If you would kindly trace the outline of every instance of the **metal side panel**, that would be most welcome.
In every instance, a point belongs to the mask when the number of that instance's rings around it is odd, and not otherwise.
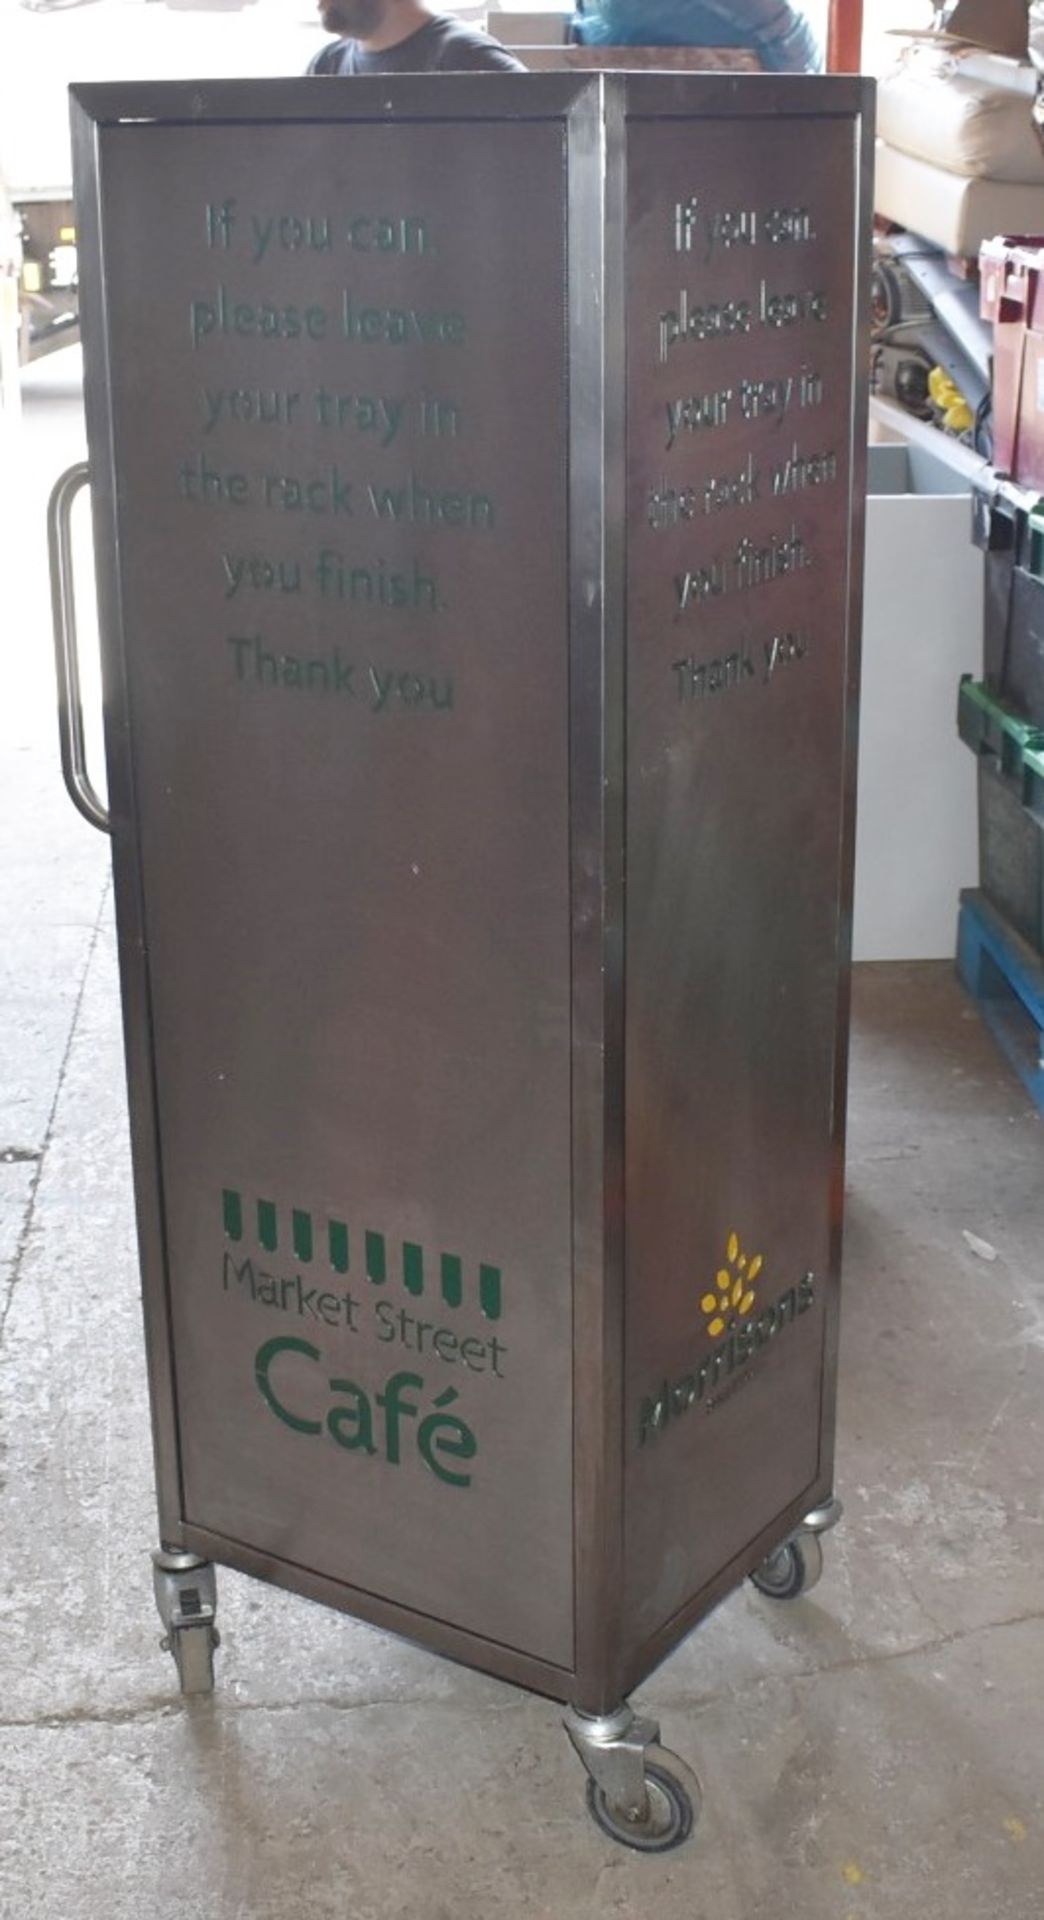
[[[797,1518],[828,1472],[838,1285],[835,1080],[849,936],[850,547],[853,489],[856,253],[860,206],[860,120],[847,82],[834,114],[828,85],[770,121],[748,118],[738,93],[732,115],[660,123],[634,113],[629,128],[626,1160],[625,1619],[632,1677],[638,1648],[662,1651]]]
[[[562,118],[500,125],[492,142],[465,124],[397,121],[357,121],[176,124],[197,107],[166,89],[172,123],[105,125],[98,132],[99,227],[87,378],[110,389],[111,422],[95,402],[91,459],[108,472],[123,662],[109,740],[120,763],[117,883],[125,889],[125,985],[136,1022],[133,1121],[145,1178],[146,1311],[154,1357],[169,1355],[174,1420],[156,1420],[167,1517],[180,1475],[180,1526],[293,1583],[352,1590],[564,1669],[573,1663],[571,1070],[565,133]]]

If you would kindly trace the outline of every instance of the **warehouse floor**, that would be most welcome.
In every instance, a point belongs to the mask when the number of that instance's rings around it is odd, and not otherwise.
[[[584,1814],[582,1778],[550,1704],[450,1666],[336,1615],[226,1573],[221,1576],[219,1686],[211,1700],[180,1703],[151,1602],[152,1491],[106,846],[65,800],[54,745],[42,524],[46,487],[82,444],[74,364],[61,354],[35,373],[20,439],[1,444],[6,573],[0,715],[0,1394],[3,1545],[0,1561],[0,1915],[7,1920],[500,1920],[654,1914],[662,1920],[1039,1920],[1044,1896],[1044,1129],[945,965],[862,968],[856,980],[838,1479],[848,1510],[815,1595],[786,1607],[737,1592],[637,1696],[704,1780],[704,1817],[689,1847],[657,1860],[626,1853],[602,1838]]]

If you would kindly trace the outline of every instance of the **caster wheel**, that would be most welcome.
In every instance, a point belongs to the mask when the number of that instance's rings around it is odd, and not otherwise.
[[[750,1575],[751,1582],[760,1593],[774,1600],[790,1600],[810,1591],[820,1580],[823,1569],[823,1552],[818,1536],[810,1534],[800,1534],[785,1542]]]
[[[609,1838],[633,1850],[648,1853],[666,1852],[680,1846],[688,1839],[699,1816],[700,1790],[698,1781],[684,1769],[692,1784],[692,1794],[682,1783],[674,1769],[682,1769],[682,1763],[662,1749],[650,1746],[644,1769],[647,1805],[643,1817],[632,1820],[610,1808],[603,1791],[592,1778],[587,1781],[588,1810],[596,1824]]]

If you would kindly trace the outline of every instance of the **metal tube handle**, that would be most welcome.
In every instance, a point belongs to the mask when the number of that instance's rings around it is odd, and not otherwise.
[[[81,461],[62,474],[52,490],[48,507],[48,542],[50,565],[52,612],[58,699],[59,736],[63,777],[70,797],[82,816],[104,833],[111,832],[110,814],[91,783],[87,767],[77,640],[74,581],[70,534],[72,505],[79,491],[89,483],[89,466]]]

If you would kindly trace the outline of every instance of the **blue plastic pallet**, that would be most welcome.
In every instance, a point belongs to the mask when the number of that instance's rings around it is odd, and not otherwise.
[[[964,985],[974,998],[985,1021],[1026,1088],[1037,1109],[1044,1115],[1044,960],[975,889],[961,893],[958,935],[958,973]]]

